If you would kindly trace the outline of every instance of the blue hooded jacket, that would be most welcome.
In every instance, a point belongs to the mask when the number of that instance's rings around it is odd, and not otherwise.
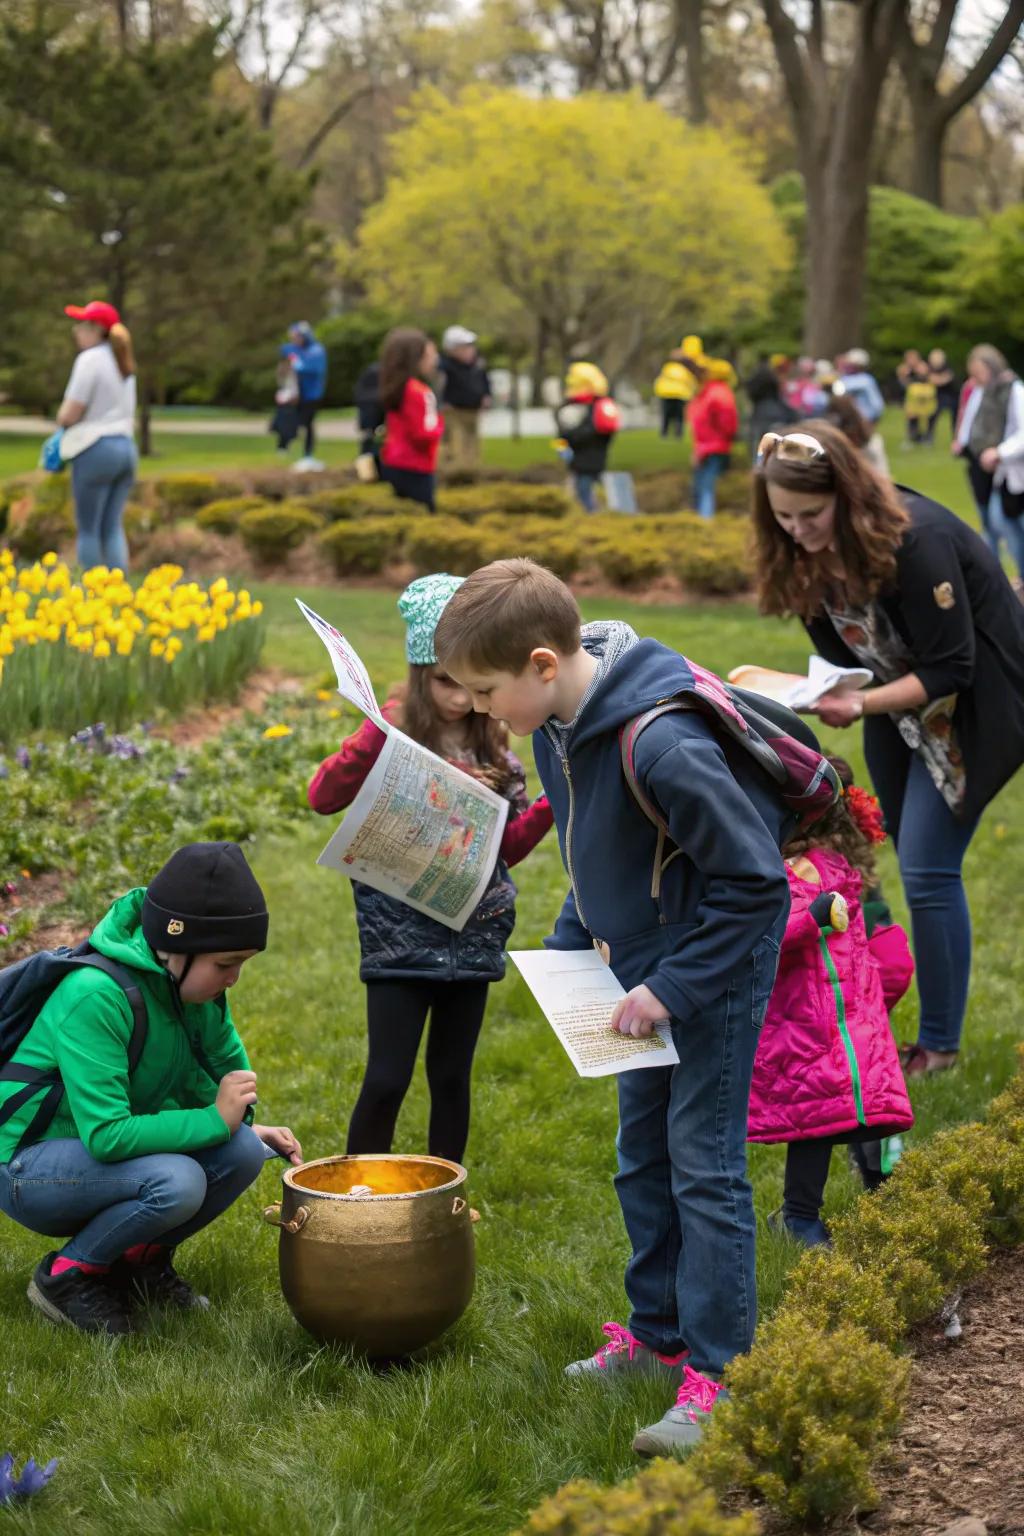
[[[326,390],[327,372],[327,355],[324,347],[306,326],[303,330],[303,340],[300,344],[290,340],[279,348],[281,356],[295,358],[294,366],[297,377],[300,397],[302,401],[316,402],[323,398]]]
[[[665,866],[659,901],[650,894],[658,835],[630,793],[622,768],[619,731],[629,721],[660,702],[693,688],[693,676],[684,657],[651,639],[643,639],[616,658],[584,703],[566,742],[549,722],[533,735],[537,768],[551,803],[571,889],[548,945],[560,949],[588,948],[596,939],[609,945],[611,968],[626,990],[645,982],[676,1019],[685,1024],[725,992],[766,937],[777,947],[789,908],[789,885],[779,847],[792,833],[796,822],[768,778],[741,746],[726,741],[707,718],[692,712],[672,712],[659,717],[638,736],[634,761],[640,783],[668,820],[677,855]],[[600,654],[608,625],[585,626],[584,646]]]

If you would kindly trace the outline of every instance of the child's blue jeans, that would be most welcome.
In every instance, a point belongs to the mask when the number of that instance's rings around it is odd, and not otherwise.
[[[784,921],[754,949],[750,961],[726,993],[692,1022],[672,1025],[680,1066],[632,1070],[619,1074],[618,1195],[632,1249],[624,1284],[632,1307],[629,1330],[648,1347],[672,1355],[688,1347],[693,1368],[718,1376],[732,1358],[750,1348],[756,1323],[755,1218],[746,1165],[746,1140],[750,1084],[759,1036],[776,973]]]
[[[29,1146],[0,1167],[0,1209],[19,1224],[46,1237],[72,1237],[60,1253],[69,1259],[105,1266],[114,1263],[128,1249],[142,1242],[173,1247],[207,1226],[222,1213],[256,1180],[269,1151],[248,1125],[242,1125],[227,1143],[185,1154],[161,1153],[104,1164],[93,1158],[79,1139],[48,1139]]]
[[[136,476],[137,456],[134,442],[127,436],[104,436],[71,461],[72,486],[78,531],[77,558],[82,569],[86,570],[102,565],[127,571],[129,554],[123,528],[123,513]]]
[[[694,467],[692,475],[692,491],[696,511],[702,518],[709,519],[714,517],[716,509],[716,489],[718,479],[728,466],[729,460],[726,454],[714,453],[708,455]]]

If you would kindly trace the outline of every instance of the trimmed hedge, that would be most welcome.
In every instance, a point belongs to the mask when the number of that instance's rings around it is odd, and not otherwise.
[[[334,522],[318,536],[318,543],[332,561],[336,574],[342,577],[350,575],[372,575],[380,572],[400,549],[404,523],[395,517],[386,517]]]
[[[265,508],[268,504],[264,498],[254,495],[243,495],[216,500],[205,505],[197,512],[195,520],[198,527],[224,535],[229,535],[237,532],[240,518],[244,512]]]
[[[437,497],[437,507],[441,514],[471,521],[491,515],[556,518],[566,518],[578,508],[576,502],[563,487],[539,484],[525,484],[514,481],[498,481],[453,488],[442,488]]]
[[[892,1349],[908,1328],[936,1315],[944,1300],[983,1268],[987,1242],[1024,1242],[1024,1046],[1021,1069],[1004,1092],[991,1102],[986,1120],[940,1132],[904,1156],[893,1177],[834,1226],[834,1248],[808,1250],[793,1271],[782,1305],[759,1329],[751,1352],[733,1361],[724,1377],[732,1395],[717,1408],[706,1439],[685,1464],[688,1482],[650,1482],[648,1472],[611,1490],[592,1483],[571,1483],[538,1507],[523,1530],[581,1536],[614,1531],[619,1536],[646,1536],[652,1532],[728,1531],[727,1525],[691,1526],[694,1489],[721,1494],[737,1488],[757,1497],[790,1520],[812,1528],[874,1504],[870,1464],[897,1426],[911,1366]]]
[[[157,479],[153,486],[153,493],[158,504],[162,506],[170,517],[185,515],[196,511],[214,501],[235,497],[242,494],[244,488],[235,482],[213,474],[190,473],[168,476]]]
[[[249,551],[267,563],[284,559],[287,553],[323,527],[323,518],[300,503],[285,502],[279,504],[258,506],[242,513],[238,520],[237,530]]]
[[[71,493],[70,474],[58,473],[24,486],[24,496],[12,502],[8,516],[6,542],[22,560],[34,561],[50,550],[57,550],[62,543],[74,535],[76,524]]]
[[[596,1484],[582,1479],[567,1484],[535,1511],[522,1529],[522,1536],[757,1536],[761,1527],[752,1513],[729,1517],[721,1513],[715,1497],[689,1467],[675,1461],[658,1460],[630,1480],[612,1489],[598,1490]],[[601,1494],[600,1501],[595,1501],[595,1490]]]

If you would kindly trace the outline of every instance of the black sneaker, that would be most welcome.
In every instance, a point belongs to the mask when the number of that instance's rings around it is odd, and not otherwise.
[[[180,1310],[209,1309],[209,1298],[194,1291],[187,1281],[177,1273],[173,1265],[171,1252],[167,1252],[164,1256],[154,1261],[140,1264],[121,1263],[117,1268],[117,1278],[130,1304],[134,1303]]]
[[[124,1335],[133,1331],[123,1294],[109,1275],[91,1274],[77,1268],[68,1269],[55,1278],[50,1271],[57,1253],[50,1253],[38,1265],[28,1286],[27,1295],[31,1303],[53,1322],[69,1324],[85,1332]]]

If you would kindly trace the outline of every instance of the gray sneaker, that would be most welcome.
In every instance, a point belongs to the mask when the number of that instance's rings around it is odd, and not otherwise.
[[[729,1396],[719,1383],[686,1366],[675,1404],[658,1423],[640,1430],[633,1440],[633,1450],[643,1456],[664,1456],[689,1453],[698,1445],[704,1434],[717,1402],[727,1401]]]
[[[592,1378],[613,1379],[628,1375],[656,1376],[665,1380],[677,1383],[682,1380],[683,1367],[688,1354],[687,1349],[672,1357],[651,1349],[633,1336],[625,1327],[614,1322],[607,1322],[602,1329],[609,1341],[593,1355],[565,1366],[565,1374],[571,1377],[588,1376]]]

